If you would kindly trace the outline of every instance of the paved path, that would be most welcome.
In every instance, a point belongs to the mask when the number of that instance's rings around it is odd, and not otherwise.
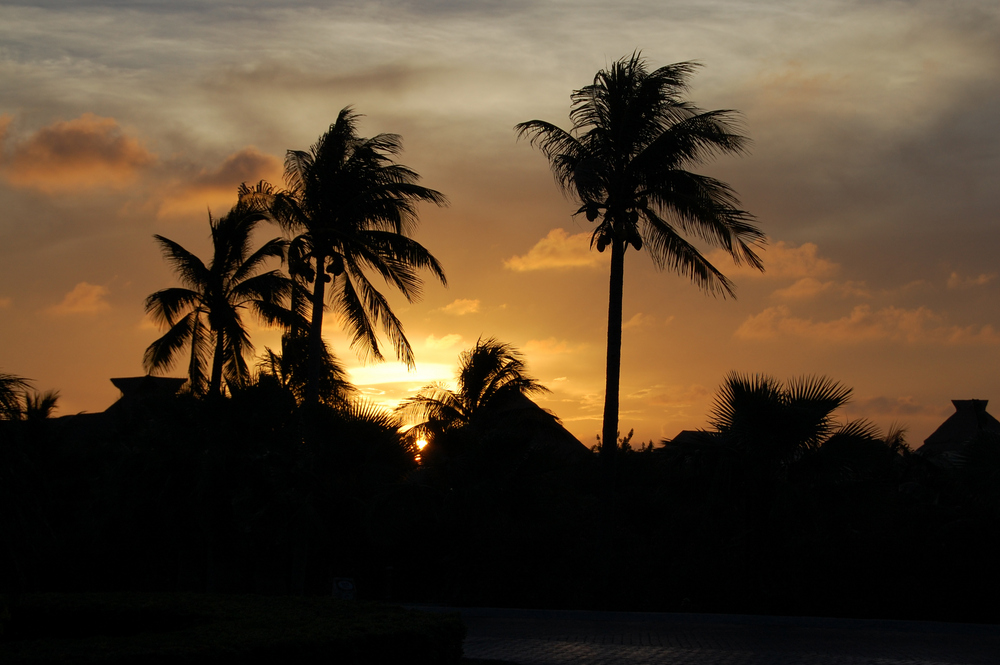
[[[521,665],[662,665],[1000,665],[1000,626],[939,623],[718,615],[591,612],[465,608],[459,610],[468,629],[464,650],[467,658],[503,660]]]

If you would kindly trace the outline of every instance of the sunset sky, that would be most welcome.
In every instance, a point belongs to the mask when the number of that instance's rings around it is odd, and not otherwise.
[[[423,207],[417,239],[443,263],[450,286],[428,281],[420,303],[391,298],[418,358],[413,373],[396,363],[362,367],[332,316],[326,336],[365,394],[391,406],[428,382],[452,377],[458,354],[482,336],[493,336],[522,350],[530,370],[552,393],[538,400],[589,446],[600,429],[607,311],[608,256],[588,250],[589,224],[558,191],[543,156],[511,130],[517,122],[539,118],[568,127],[569,95],[610,63],[639,49],[652,67],[690,59],[701,63],[688,97],[704,109],[739,109],[753,143],[749,156],[716,159],[698,170],[729,182],[769,236],[763,275],[737,269],[722,255],[718,266],[737,283],[737,301],[711,298],[677,275],[658,272],[643,253],[626,254],[621,429],[646,442],[703,426],[715,392],[728,372],[767,373],[780,379],[822,373],[855,389],[846,417],[905,425],[916,446],[952,411],[950,399],[989,399],[1000,416],[1000,3],[994,0],[934,1],[510,1],[248,2],[75,1],[5,2],[0,6],[0,371],[33,379],[35,388],[60,390],[60,414],[103,410],[119,396],[108,378],[140,375],[143,350],[161,333],[142,312],[146,295],[177,283],[151,236],[163,235],[208,258],[208,213],[227,213],[241,181],[279,183],[285,150],[308,148],[348,104],[363,114],[361,134],[400,133],[406,148],[400,159],[451,200],[448,208]],[[255,328],[256,349],[278,348],[278,331]],[[258,233],[259,243],[280,233],[267,224]]]

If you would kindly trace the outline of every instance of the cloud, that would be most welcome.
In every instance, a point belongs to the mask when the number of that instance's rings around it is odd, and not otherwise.
[[[457,316],[478,312],[480,307],[480,300],[464,299],[457,299],[439,310],[442,312]]]
[[[194,180],[192,184],[193,188],[213,190],[233,190],[241,184],[246,182],[251,184],[261,179],[274,179],[275,174],[280,173],[281,163],[278,158],[261,152],[254,146],[249,146],[228,156],[219,167],[212,169],[204,169]]]
[[[583,348],[583,344],[574,346],[564,340],[558,340],[553,337],[542,340],[531,339],[525,344],[524,349],[525,353],[531,355],[539,354],[550,355],[569,353],[576,352]]]
[[[650,324],[650,317],[641,313],[637,313],[622,324],[622,329],[625,330],[632,328],[636,328]]]
[[[282,168],[280,160],[275,156],[260,152],[255,146],[249,146],[227,156],[220,165],[214,168],[205,168],[185,181],[168,190],[165,195],[158,212],[160,218],[167,215],[186,214],[204,211],[206,207],[229,205],[236,202],[236,189],[244,182],[251,185],[260,180],[266,180],[273,183],[280,183]]]
[[[519,272],[547,269],[553,269],[602,266],[605,261],[605,255],[590,249],[590,233],[586,232],[578,234],[570,235],[561,227],[550,231],[547,236],[539,241],[524,256],[515,256],[503,262],[506,268]]]
[[[50,308],[50,312],[61,315],[74,314],[92,314],[108,310],[111,306],[105,299],[110,291],[104,286],[90,284],[86,282],[81,282],[76,285],[63,299],[60,303]]]
[[[842,318],[828,321],[817,321],[793,316],[788,307],[782,306],[768,308],[759,314],[748,317],[733,334],[738,338],[752,340],[766,340],[784,336],[804,337],[818,342],[841,343],[853,343],[879,341],[891,341],[913,343],[964,344],[1000,344],[1000,334],[991,325],[960,327],[941,324],[940,317],[924,306],[913,310],[890,307],[874,310],[868,305],[860,305],[853,308],[850,314]]]
[[[958,272],[952,272],[947,282],[948,289],[960,289],[986,285],[996,278],[996,274],[981,274],[976,277],[967,276],[967,277],[960,276]]]
[[[774,291],[772,297],[787,300],[808,300],[824,294],[832,294],[844,297],[850,296],[867,297],[871,295],[863,283],[859,282],[842,282],[829,281],[823,282],[811,277],[807,277],[798,280],[788,287]]]
[[[121,188],[131,184],[141,171],[156,162],[156,156],[150,152],[134,137],[125,134],[115,119],[97,116],[92,113],[86,113],[75,119],[57,122],[40,130],[26,140],[14,146],[9,157],[3,164],[3,175],[14,186],[34,188],[47,193],[62,192],[104,187]],[[0,128],[5,133],[8,120]]]
[[[828,277],[839,271],[839,265],[818,255],[818,247],[813,243],[804,243],[796,248],[781,241],[773,245],[765,248],[761,254],[765,269],[764,274],[747,265],[735,266],[723,271],[726,275],[754,276],[770,278],[791,278],[795,279]],[[723,265],[732,260],[724,250],[716,249],[708,254],[708,259],[715,265]]]
[[[427,349],[445,350],[454,347],[462,341],[462,336],[458,334],[448,334],[440,338],[436,338],[434,335],[429,335],[426,339],[424,344]]]
[[[912,396],[896,397],[877,396],[875,397],[853,400],[845,407],[847,411],[867,417],[902,416],[931,415],[940,415],[942,409],[940,405],[934,407],[918,403]]]

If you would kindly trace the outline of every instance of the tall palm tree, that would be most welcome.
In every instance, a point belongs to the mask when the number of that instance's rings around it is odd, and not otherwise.
[[[457,391],[452,391],[438,384],[424,387],[416,396],[403,401],[397,409],[397,413],[405,423],[412,425],[414,436],[431,437],[438,436],[448,430],[460,428],[474,423],[484,415],[495,411],[497,407],[509,405],[511,400],[532,394],[548,392],[546,388],[527,375],[523,358],[514,348],[493,338],[480,338],[473,347],[460,354]]]
[[[247,308],[265,323],[288,325],[289,312],[281,303],[291,292],[292,281],[277,270],[261,271],[268,258],[282,259],[287,242],[279,238],[270,239],[255,251],[251,251],[251,235],[257,223],[268,216],[253,197],[243,196],[230,212],[217,220],[209,214],[213,251],[209,265],[177,243],[160,235],[154,235],[165,257],[173,266],[184,286],[165,289],[152,294],[145,300],[145,310],[158,324],[168,326],[167,332],[147,348],[143,360],[144,367],[149,373],[165,371],[172,365],[181,349],[190,346],[188,370],[192,391],[196,394],[206,393],[213,395],[222,395],[223,378],[228,386],[239,386],[251,375],[245,358],[254,351],[242,314]],[[206,375],[206,366],[210,364],[210,374]]]
[[[611,250],[606,387],[601,449],[608,469],[612,469],[617,437],[621,358],[624,257],[629,246],[638,251],[645,247],[657,268],[679,273],[712,295],[734,296],[733,285],[685,236],[690,236],[727,251],[737,264],[744,263],[762,270],[762,263],[753,249],[765,240],[750,214],[740,209],[736,193],[724,182],[686,170],[719,153],[743,154],[749,141],[736,130],[737,113],[727,110],[705,111],[680,98],[698,64],[685,61],[649,71],[638,52],[597,73],[592,84],[572,93],[571,131],[537,119],[515,125],[519,137],[527,137],[548,159],[559,186],[581,204],[575,214],[583,214],[596,225],[591,237],[591,247]]]
[[[420,296],[421,282],[416,272],[424,268],[446,284],[441,265],[424,247],[409,237],[417,222],[417,204],[423,200],[444,206],[447,200],[440,192],[418,185],[418,173],[392,160],[402,149],[399,135],[383,133],[367,139],[357,133],[358,115],[349,106],[340,112],[336,121],[308,151],[288,151],[285,163],[286,190],[272,199],[272,214],[285,229],[297,234],[289,249],[290,272],[312,283],[309,358],[321,358],[323,348],[322,331],[324,309],[328,299],[341,316],[352,337],[352,346],[365,358],[383,360],[376,331],[380,328],[388,337],[401,361],[412,367],[414,363],[413,351],[403,332],[402,324],[391,310],[385,297],[370,281],[368,273],[377,273],[412,303]],[[320,363],[310,361],[307,402],[314,403],[318,399]]]

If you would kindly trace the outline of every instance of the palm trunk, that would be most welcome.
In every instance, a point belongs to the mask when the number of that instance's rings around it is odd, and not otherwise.
[[[310,326],[307,358],[308,368],[305,404],[314,405],[319,402],[320,362],[323,349],[322,330],[325,296],[326,273],[325,268],[326,256],[318,256],[316,260],[316,271],[312,301],[311,322]]]
[[[216,332],[216,339],[215,348],[213,356],[212,370],[208,394],[213,397],[222,396],[222,391],[221,387],[223,360],[225,351],[223,330],[220,330]]]
[[[611,268],[609,292],[605,402],[604,408],[601,447],[602,465],[608,487],[612,486],[614,482],[615,459],[617,450],[622,331],[624,266],[625,242],[615,238],[611,244]]]

